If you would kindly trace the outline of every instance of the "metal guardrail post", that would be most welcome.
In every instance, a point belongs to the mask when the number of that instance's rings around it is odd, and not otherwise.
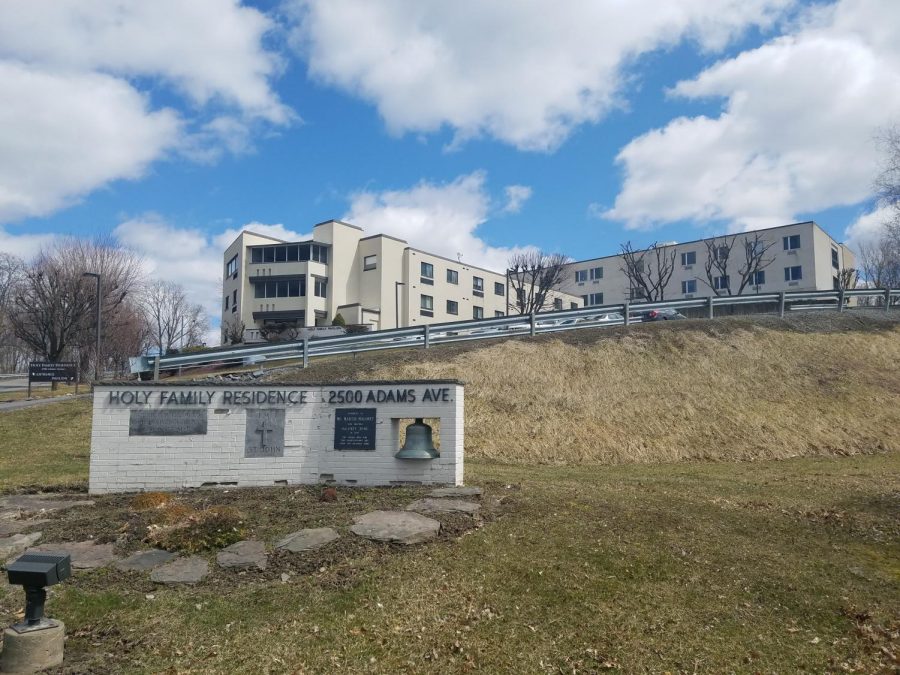
[[[884,292],[885,300],[885,312],[889,311],[890,307],[891,297],[891,292],[890,288],[886,289],[885,290],[885,294]]]
[[[429,327],[427,324],[423,326],[424,338],[424,348],[428,349],[430,346],[430,334]]]
[[[153,380],[157,382],[159,381],[160,373],[160,353],[154,358],[154,369]]]
[[[784,318],[785,313],[786,299],[786,294],[784,290],[779,293],[779,314],[780,318]]]
[[[302,343],[303,365],[304,369],[308,367],[309,357],[309,337],[304,337]]]
[[[708,308],[708,318],[713,320],[714,316],[714,306],[713,302],[714,300],[714,296],[709,296],[707,300]]]
[[[626,300],[623,304],[624,312],[624,326],[630,326],[630,302]]]
[[[838,303],[839,303],[838,311],[843,312],[845,308],[845,291],[842,287],[839,291]]]
[[[535,315],[533,311],[530,314],[530,335],[535,337],[536,333]]]

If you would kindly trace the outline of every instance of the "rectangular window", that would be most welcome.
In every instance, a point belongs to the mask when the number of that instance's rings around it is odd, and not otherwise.
[[[477,297],[484,297],[484,282],[483,278],[479,277],[473,277],[473,294]]]
[[[275,249],[275,262],[287,262],[287,246],[276,246]]]
[[[503,311],[495,310],[495,317],[497,318],[506,316],[505,315]]]
[[[262,298],[299,297],[305,296],[305,276],[294,279],[259,282],[254,283],[254,298]],[[232,311],[235,311],[237,305],[236,292],[235,290],[232,301]]]
[[[639,288],[631,288],[630,291],[630,300],[635,301],[642,301],[646,299],[646,297],[643,290]]]
[[[729,258],[730,254],[730,250],[728,246],[720,246],[714,248],[713,252],[713,256],[715,260],[720,261],[725,261]]]
[[[458,285],[458,281],[459,279],[458,275],[458,271],[451,269],[447,269],[446,279],[448,283]]]
[[[494,282],[495,295],[500,296],[505,296],[505,285],[501,282]]]
[[[432,264],[425,262],[421,262],[421,277],[433,280],[434,274],[434,269]]]
[[[289,245],[287,248],[287,262],[299,262],[299,245]]]
[[[839,255],[837,249],[832,248],[831,253],[832,267],[838,270],[840,266],[839,261]]]
[[[364,262],[363,271],[375,270],[377,266],[377,256],[375,255],[364,256],[363,264]]]
[[[320,297],[324,298],[327,297],[327,279],[316,277],[314,277],[314,294],[316,297]]]
[[[783,237],[783,249],[787,251],[796,250],[801,247],[800,240],[800,235],[791,235]]]
[[[263,262],[270,263],[275,261],[275,254],[274,247],[264,247],[263,250]]]
[[[591,280],[599,280],[603,278],[603,268],[601,267],[590,268],[590,276]]]
[[[299,245],[299,262],[306,262],[310,260],[310,244]]]
[[[255,264],[263,262],[263,249],[258,247],[251,249],[251,262]]]
[[[561,298],[555,298],[553,302],[554,310],[559,311],[563,309],[563,302]]]
[[[681,266],[691,266],[696,264],[696,252],[693,251],[689,252],[685,252],[681,253]]]
[[[593,293],[588,296],[588,304],[591,306],[603,305],[603,293]]]
[[[714,290],[725,290],[729,289],[730,285],[730,279],[728,275],[723,276],[719,276],[714,278]]]
[[[753,285],[759,286],[765,284],[765,271],[756,271],[753,276]]]
[[[588,274],[587,270],[577,270],[575,273],[575,281],[581,283],[587,281],[587,274]]]
[[[576,303],[578,302],[570,302],[570,309],[574,310],[579,308],[579,305]]]
[[[802,279],[802,266],[792,266],[790,267],[784,267],[784,278],[786,282],[797,281]]]
[[[446,305],[446,313],[453,315],[458,315],[458,302],[450,300],[447,300]]]
[[[236,278],[238,270],[238,256],[236,255],[227,263],[226,270],[226,278]]]
[[[643,273],[645,270],[645,266],[642,258],[636,261],[635,261],[633,266],[636,273]]]
[[[484,315],[483,308],[478,306],[473,306],[473,318],[476,319],[483,319]]]
[[[428,295],[420,295],[420,315],[428,317],[433,317],[433,297]]]
[[[589,296],[587,295],[581,295],[583,306],[588,306],[589,302]]]
[[[682,294],[692,294],[696,293],[697,285],[696,280],[687,280],[682,282]]]
[[[226,295],[224,299],[224,308],[225,310],[229,309],[229,304],[230,296]]]
[[[840,290],[840,282],[839,278],[835,276],[834,278],[833,276],[833,290]]]

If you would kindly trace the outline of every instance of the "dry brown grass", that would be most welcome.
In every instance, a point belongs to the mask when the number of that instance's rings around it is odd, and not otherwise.
[[[155,509],[162,509],[171,503],[173,499],[172,494],[161,492],[146,492],[136,495],[131,501],[131,506],[134,510],[141,511]]]
[[[466,381],[466,448],[469,456],[519,463],[598,463],[653,462],[692,459],[746,460],[820,454],[852,454],[900,448],[900,328],[879,331],[793,332],[770,326],[722,326],[720,331],[707,322],[701,330],[673,330],[660,326],[621,334],[619,338],[574,344],[563,340],[512,340],[461,353],[446,361],[434,359],[388,365],[369,373],[374,379],[457,378]]]

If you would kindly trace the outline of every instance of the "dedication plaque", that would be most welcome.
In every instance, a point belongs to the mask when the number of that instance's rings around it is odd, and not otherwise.
[[[129,436],[170,436],[207,435],[207,409],[189,409],[172,410],[164,409],[136,409],[130,411],[129,422]]]
[[[335,410],[335,427],[334,450],[376,450],[376,409],[372,408],[359,409],[339,408]]]
[[[285,409],[246,409],[245,453],[244,458],[284,457]]]

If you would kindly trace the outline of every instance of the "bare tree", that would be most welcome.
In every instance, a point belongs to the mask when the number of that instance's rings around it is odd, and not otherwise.
[[[19,258],[6,253],[0,253],[0,372],[17,372],[23,368],[27,360],[27,349],[15,335],[12,327],[11,316],[16,289],[23,279],[25,270],[24,262]]]
[[[521,315],[539,312],[552,307],[551,292],[557,290],[562,282],[564,267],[568,260],[565,255],[556,253],[550,254],[531,249],[513,254],[508,261],[507,279],[514,297],[508,299],[508,306],[512,306]]]
[[[92,344],[96,312],[95,279],[83,277],[85,271],[101,274],[100,310],[104,335],[107,340],[120,326],[120,312],[126,297],[136,289],[141,276],[140,259],[136,254],[115,244],[109,239],[82,240],[66,238],[41,252],[25,270],[21,281],[16,287],[10,315],[11,325],[16,336],[39,356],[50,361],[59,361],[70,347]]]
[[[859,271],[855,268],[841,268],[838,273],[837,277],[838,289],[845,290],[857,288],[859,280]]]
[[[240,344],[244,342],[244,336],[247,325],[236,315],[222,323],[223,340],[223,344]]]
[[[670,250],[655,243],[643,250],[635,250],[630,241],[621,245],[621,254],[623,258],[624,265],[621,269],[629,281],[631,299],[635,299],[639,297],[651,302],[663,301],[665,297],[665,289],[674,271],[676,253],[674,247]]]
[[[747,286],[756,286],[758,274],[774,262],[774,256],[769,256],[768,252],[776,244],[775,240],[767,242],[757,232],[751,238],[748,234],[739,242],[739,235],[724,236],[705,240],[707,254],[704,266],[706,278],[700,280],[707,284],[715,295],[742,295]]]
[[[866,282],[869,287],[880,288],[892,288],[900,286],[900,229],[885,225],[880,235],[876,240],[861,244],[859,248],[861,268]]]
[[[155,280],[147,285],[141,294],[141,305],[150,336],[150,345],[164,354],[172,350],[177,345],[181,348],[201,345],[203,335],[209,325],[201,305],[190,303],[182,286],[170,281]]]
[[[894,124],[880,132],[876,138],[882,150],[883,158],[882,166],[874,184],[881,205],[891,207],[893,215],[888,224],[896,229],[900,229],[900,125]],[[900,232],[895,232],[896,236],[900,239]]]

